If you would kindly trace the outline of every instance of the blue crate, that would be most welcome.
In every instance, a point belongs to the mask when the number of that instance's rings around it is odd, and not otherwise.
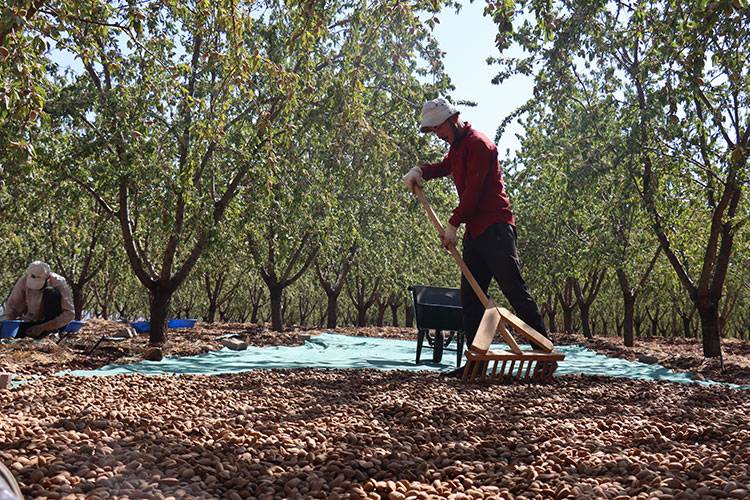
[[[171,329],[189,328],[193,328],[198,320],[196,319],[172,319],[168,321],[167,327]]]
[[[83,321],[74,320],[70,322],[64,327],[64,332],[70,332],[70,333],[79,331],[84,325],[86,323]]]
[[[149,333],[150,331],[150,322],[146,321],[140,321],[136,322],[129,323],[134,329],[137,333]]]
[[[18,332],[19,327],[24,322],[21,320],[2,320],[2,328],[0,338],[15,338]]]

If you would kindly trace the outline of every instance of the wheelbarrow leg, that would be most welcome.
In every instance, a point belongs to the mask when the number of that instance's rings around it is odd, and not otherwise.
[[[456,347],[457,354],[456,365],[458,368],[461,364],[461,360],[463,356],[464,340],[464,334],[461,330],[457,334],[457,349]]]
[[[418,331],[417,348],[416,355],[416,359],[415,363],[418,364],[420,361],[421,354],[422,348],[424,342],[425,330],[419,327]]]
[[[444,343],[444,335],[442,330],[436,330],[433,347],[433,362],[440,363],[442,359]]]

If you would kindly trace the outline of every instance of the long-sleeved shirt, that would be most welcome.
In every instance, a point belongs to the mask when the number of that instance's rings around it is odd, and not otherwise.
[[[469,235],[473,238],[480,236],[490,225],[500,222],[516,225],[510,206],[509,197],[506,193],[496,145],[484,134],[472,128],[469,123],[465,123],[465,135],[451,146],[448,153],[440,163],[421,165],[424,180],[452,175],[459,197],[459,204],[454,210],[449,220],[450,224],[457,227],[464,222]]]
[[[44,319],[44,314],[42,301],[44,289],[36,290],[28,288],[26,284],[26,275],[24,275],[16,283],[5,305],[5,319],[21,319],[25,321],[40,321]],[[62,313],[48,322],[48,329],[62,328],[74,319],[75,315],[71,291],[65,279],[56,273],[50,273],[47,280],[47,286],[52,286],[60,292]]]

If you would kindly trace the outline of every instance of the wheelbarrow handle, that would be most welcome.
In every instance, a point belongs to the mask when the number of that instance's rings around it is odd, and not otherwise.
[[[450,242],[448,249],[453,258],[458,265],[466,279],[485,308],[489,306],[490,302],[487,296],[483,291],[465,263],[454,244]],[[422,188],[418,184],[414,184],[414,193],[441,237],[442,238],[445,231],[440,221],[428,201]]]

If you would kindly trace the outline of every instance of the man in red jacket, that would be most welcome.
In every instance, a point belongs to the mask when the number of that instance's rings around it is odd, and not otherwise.
[[[493,277],[519,317],[544,336],[548,336],[540,311],[521,275],[516,245],[515,221],[505,189],[496,146],[487,136],[473,128],[470,124],[459,119],[459,111],[444,99],[438,98],[425,103],[422,109],[421,132],[431,132],[450,145],[449,153],[440,162],[412,168],[404,177],[405,184],[413,191],[414,185],[430,179],[452,175],[459,195],[459,203],[446,224],[442,243],[444,247],[457,244],[457,229],[462,223],[466,226],[463,241],[463,258],[485,294]],[[467,344],[471,346],[485,309],[466,279],[462,276],[461,291],[465,333]],[[454,374],[458,375],[462,369],[457,369]]]

